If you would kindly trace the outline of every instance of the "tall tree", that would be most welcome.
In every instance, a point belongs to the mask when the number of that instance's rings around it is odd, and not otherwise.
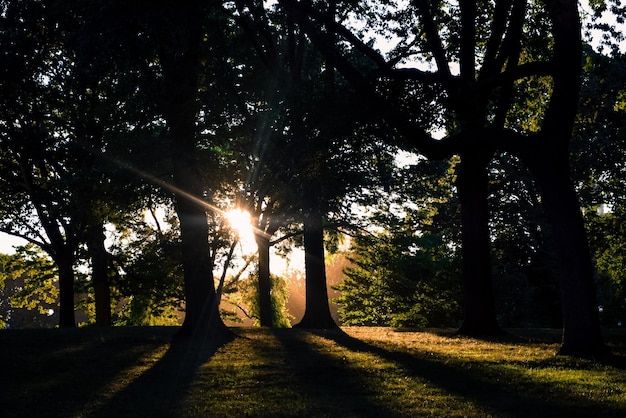
[[[39,1],[26,3],[10,2],[5,5],[1,19],[3,27],[0,34],[4,39],[5,48],[2,55],[4,74],[1,83],[3,112],[1,126],[2,190],[3,194],[0,221],[3,231],[23,238],[37,245],[49,254],[56,264],[59,272],[60,306],[59,325],[63,327],[75,327],[74,308],[74,265],[84,229],[80,215],[73,199],[76,195],[72,180],[75,173],[72,145],[71,123],[61,117],[68,106],[65,95],[69,93],[66,74],[71,73],[71,59],[64,50],[64,32],[67,28],[67,20]]]
[[[174,194],[174,201],[179,223],[184,278],[186,316],[179,337],[196,336],[213,343],[225,336],[226,330],[219,316],[213,278],[213,255],[210,250],[208,213],[217,208],[212,203],[212,190],[205,180],[215,172],[215,161],[207,158],[218,145],[211,143],[212,126],[205,120],[212,120],[213,115],[223,113],[219,96],[227,90],[226,86],[216,93],[211,87],[220,70],[215,63],[228,63],[227,44],[223,42],[230,31],[218,5],[192,1],[181,4],[165,0],[148,7],[141,3],[129,5],[123,2],[93,2],[88,8],[81,38],[78,43],[85,55],[91,50],[90,65],[95,66],[102,62],[124,75],[118,82],[126,86],[126,80],[133,80],[136,86],[118,101],[123,104],[134,103],[136,110],[125,108],[127,119],[115,134],[134,138],[134,143],[115,143],[106,156],[131,173]],[[210,103],[201,103],[201,90],[214,93]]]
[[[167,1],[158,9],[160,19],[152,23],[158,26],[158,58],[163,71],[163,86],[161,108],[167,123],[173,169],[173,180],[175,187],[175,205],[180,224],[185,289],[186,315],[179,336],[209,336],[210,340],[217,341],[225,335],[225,328],[220,318],[214,285],[212,267],[209,256],[209,244],[207,214],[207,206],[203,201],[204,190],[201,178],[197,151],[198,137],[196,130],[196,120],[198,113],[199,48],[203,37],[203,18],[205,13],[220,14],[213,6],[204,7],[198,0],[181,4]],[[218,18],[212,22],[221,30],[225,29]]]
[[[340,209],[348,191],[357,189],[370,179],[366,174],[376,170],[377,158],[369,158],[371,152],[380,152],[380,162],[388,157],[388,151],[372,134],[375,118],[362,107],[354,106],[353,91],[345,82],[336,79],[334,67],[330,59],[322,57],[314,48],[290,15],[285,15],[277,4],[265,9],[255,2],[240,1],[233,13],[250,36],[255,49],[268,70],[274,91],[270,91],[270,104],[278,104],[273,109],[278,115],[268,142],[263,144],[270,150],[265,157],[265,164],[270,173],[278,176],[278,183],[288,185],[291,190],[289,194],[291,201],[280,200],[282,212],[293,213],[297,207],[303,227],[307,281],[307,308],[300,326],[324,328],[334,326],[328,307],[324,259],[324,229],[331,213],[345,215]],[[337,109],[346,110],[339,120]],[[348,224],[344,218],[341,223]]]
[[[622,270],[624,256],[623,237],[625,195],[624,179],[626,139],[626,119],[623,115],[626,111],[626,63],[624,55],[619,53],[613,56],[606,56],[594,51],[589,45],[585,50],[585,59],[583,69],[583,86],[572,146],[572,160],[573,177],[580,195],[590,240],[590,244],[596,263],[599,291],[598,302],[602,307],[601,319],[604,324],[614,325],[622,318],[625,307],[625,289]]]
[[[337,56],[336,49],[329,48],[329,35],[317,29],[322,25],[332,23],[324,12],[291,0],[283,0],[306,32],[326,56],[334,56],[336,66],[384,115],[389,123],[406,137],[416,150],[432,158],[442,158],[457,152],[462,159],[458,176],[459,197],[464,204],[464,245],[479,245],[476,249],[464,248],[465,257],[480,257],[463,261],[467,295],[466,324],[462,330],[475,334],[497,332],[490,289],[488,237],[484,170],[494,150],[505,150],[517,155],[528,165],[540,188],[547,217],[551,224],[558,256],[563,305],[564,329],[562,352],[582,355],[603,352],[603,348],[594,297],[591,263],[575,192],[570,181],[567,149],[576,108],[580,79],[581,46],[580,21],[575,1],[548,1],[541,3],[518,1],[500,1],[493,3],[466,0],[442,3],[394,4],[399,13],[383,15],[381,20],[405,18],[395,32],[399,41],[396,48],[385,56],[366,44],[360,37],[339,24],[334,25],[337,34],[377,65],[377,72],[362,73],[347,59]],[[441,98],[448,117],[448,136],[436,140],[431,133],[437,121],[427,125],[416,126],[412,117],[422,109],[407,110],[382,96],[375,90],[375,79],[411,80],[421,84],[440,84],[446,93]],[[525,78],[547,76],[550,80],[549,102],[538,131],[520,130],[509,117],[509,111],[519,100],[515,90]],[[425,64],[408,68],[397,66],[410,60]]]

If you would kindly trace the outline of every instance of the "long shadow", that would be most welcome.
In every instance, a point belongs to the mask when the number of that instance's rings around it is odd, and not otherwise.
[[[284,329],[272,329],[272,334],[281,345],[287,360],[292,359],[289,363],[301,396],[307,399],[308,410],[299,416],[379,417],[397,417],[404,416],[391,410],[385,405],[376,401],[374,390],[361,371],[350,368],[343,359],[320,352],[309,342],[305,340],[308,330]]]
[[[549,393],[556,398],[557,402],[546,400],[537,395],[521,394],[516,391],[514,386],[504,383],[495,382],[483,372],[464,367],[447,364],[445,359],[428,359],[426,353],[416,352],[412,354],[397,350],[376,346],[350,336],[341,330],[329,331],[309,331],[319,336],[335,342],[352,351],[369,353],[400,365],[406,370],[409,375],[424,378],[433,384],[453,394],[476,401],[497,416],[508,417],[573,417],[626,416],[626,411],[603,403],[586,400],[588,406],[584,408],[563,404],[559,396],[569,394],[555,392],[546,384],[539,386],[535,392],[544,396]],[[503,375],[512,382],[522,382],[531,386],[535,384],[530,378],[507,368]]]
[[[112,329],[80,328],[81,329],[13,330],[2,333],[0,337],[0,351],[4,362],[0,370],[0,416],[10,418],[42,416],[53,417],[64,417],[81,416],[86,407],[94,398],[94,394],[103,394],[118,377],[121,370],[132,368],[164,344],[169,330],[161,328]]]
[[[558,329],[540,329],[532,328],[530,329],[518,328],[516,329],[503,329],[501,334],[497,335],[475,336],[466,336],[467,337],[484,341],[496,343],[514,343],[516,344],[533,343],[560,344],[562,340],[562,330]],[[606,351],[600,355],[579,357],[579,359],[593,360],[594,362],[619,369],[626,370],[626,357],[624,354],[624,349],[620,348],[626,341],[626,335],[620,330],[608,330],[603,330],[606,347]],[[434,329],[432,333],[442,336],[465,336],[457,332],[450,333],[448,329],[443,331]]]
[[[562,340],[562,330],[558,329],[527,329],[520,328],[516,329],[503,329],[501,335],[495,335],[479,337],[470,336],[469,338],[477,339],[483,341],[497,343],[509,343],[518,344],[533,343],[560,344]],[[626,334],[617,330],[603,330],[606,347],[606,352],[597,356],[577,357],[580,359],[587,360],[591,360],[599,364],[623,370],[626,370],[626,357],[624,354],[624,349],[619,347],[626,342]],[[432,330],[434,334],[442,336],[464,336],[455,332],[451,334],[446,331]]]
[[[97,417],[172,417],[181,415],[181,407],[189,387],[193,381],[199,366],[207,362],[219,348],[233,339],[236,335],[232,334],[215,338],[193,339],[173,339],[167,352],[150,368],[109,399],[94,410],[85,412],[82,416]]]

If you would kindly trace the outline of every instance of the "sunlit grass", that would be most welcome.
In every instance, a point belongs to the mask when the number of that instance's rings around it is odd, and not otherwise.
[[[222,347],[212,356],[196,364],[191,360],[198,358],[192,346],[173,349],[168,341],[175,329],[169,328],[49,330],[0,332],[0,352],[9,365],[2,368],[1,417],[44,416],[48,417],[131,416],[234,417],[297,416],[314,417],[517,416],[625,416],[626,410],[625,333],[617,334],[613,347],[618,355],[611,364],[556,355],[558,335],[526,332],[492,341],[486,341],[454,336],[452,330],[401,332],[392,329],[349,327],[342,331],[312,332],[289,329],[278,330],[247,328],[235,329],[241,337]]]

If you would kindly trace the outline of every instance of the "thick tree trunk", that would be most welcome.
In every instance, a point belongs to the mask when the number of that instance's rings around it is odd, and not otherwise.
[[[501,333],[496,317],[491,273],[488,199],[488,179],[487,166],[490,156],[466,154],[462,156],[458,171],[456,184],[461,205],[462,237],[462,256],[464,295],[464,321],[458,333],[466,335],[477,336],[492,335]]]
[[[258,269],[259,315],[260,325],[263,326],[272,327],[274,322],[271,298],[270,258],[270,239],[264,234],[258,233],[254,235],[258,249]]]
[[[179,219],[182,245],[182,258],[184,277],[185,309],[186,313],[183,325],[179,333],[179,337],[213,336],[224,327],[220,317],[213,281],[212,267],[210,262],[208,246],[208,227],[205,210],[194,202],[189,201],[184,197],[177,196],[176,208]],[[177,184],[184,183],[179,180]]]
[[[168,41],[160,46],[160,59],[163,67],[164,89],[164,99],[161,105],[168,126],[171,143],[171,156],[173,164],[173,178],[176,189],[175,196],[175,206],[179,220],[182,245],[182,257],[186,313],[184,322],[177,336],[179,338],[191,337],[212,345],[219,344],[232,336],[221,320],[213,279],[212,266],[209,253],[208,224],[205,206],[202,201],[204,194],[204,188],[196,156],[196,121],[198,106],[197,100],[199,61],[198,52],[202,36],[200,16],[202,12],[198,0],[176,4],[168,3],[162,12],[169,17],[170,26],[163,28],[164,36]]]
[[[204,190],[195,155],[195,113],[181,112],[169,115],[168,121],[172,140],[173,176],[176,188],[175,207],[179,219],[182,247],[182,257],[186,314],[182,327],[177,336],[207,338],[217,341],[226,329],[219,314],[219,302],[216,297],[213,273],[209,250],[208,223],[205,205],[201,202]],[[187,102],[176,108],[190,110],[194,108]],[[194,102],[195,90],[194,95],[188,99]]]
[[[573,184],[569,177],[569,165],[566,156],[552,158],[546,152],[534,154],[530,165],[531,171],[541,190],[542,201],[551,230],[551,235],[554,241],[558,265],[558,277],[560,282],[563,325],[563,338],[560,353],[579,356],[602,355],[606,350],[602,338],[593,277],[594,271],[585,231],[583,218]]]
[[[75,259],[73,252],[63,249],[56,255],[55,260],[58,268],[59,280],[59,327],[75,327],[74,292],[74,273],[73,266]]]
[[[213,272],[209,251],[208,224],[206,210],[202,201],[203,189],[195,156],[195,128],[193,123],[181,123],[181,120],[169,119],[171,130],[176,149],[173,153],[174,161],[174,179],[176,186],[175,207],[179,220],[182,248],[182,262],[184,278],[185,310],[185,319],[177,337],[202,339],[210,343],[219,343],[228,332],[219,315],[219,302],[215,292]]]
[[[110,327],[112,322],[110,289],[108,277],[108,255],[104,243],[106,238],[103,230],[101,226],[97,226],[88,232],[88,239],[87,245],[92,267],[92,282],[94,291],[96,318],[96,326],[106,327]]]
[[[294,327],[304,328],[325,329],[336,328],[337,326],[330,313],[325,270],[323,229],[322,220],[322,216],[319,210],[312,209],[305,217],[304,226],[306,292],[305,312],[302,320]]]
[[[554,81],[552,97],[545,115],[542,129],[543,139],[541,148],[526,151],[522,156],[529,167],[541,191],[542,201],[551,230],[557,257],[563,319],[563,339],[560,353],[579,356],[604,355],[606,350],[602,339],[593,278],[594,270],[584,228],[584,223],[574,186],[570,178],[569,159],[569,144],[575,119],[581,81],[582,41],[578,2],[574,0],[548,0],[545,5],[553,24],[554,52],[552,60],[558,67],[552,76]]]

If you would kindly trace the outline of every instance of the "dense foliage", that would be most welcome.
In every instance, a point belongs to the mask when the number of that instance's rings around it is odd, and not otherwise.
[[[573,1],[463,1],[410,3],[390,0],[382,8],[370,3],[277,1],[187,2],[159,1],[150,7],[118,1],[0,1],[0,65],[0,231],[21,237],[34,245],[2,261],[14,277],[26,280],[20,294],[40,293],[20,303],[47,309],[58,293],[58,321],[64,327],[83,321],[103,325],[175,324],[184,310],[183,335],[223,328],[218,311],[226,279],[250,257],[237,251],[237,235],[226,221],[229,209],[249,210],[258,247],[256,280],[239,281],[240,297],[263,326],[288,325],[283,281],[270,273],[270,248],[291,238],[305,248],[306,306],[302,327],[333,328],[328,306],[323,246],[339,233],[351,234],[350,261],[338,300],[344,323],[401,326],[455,326],[461,319],[467,334],[496,334],[501,326],[564,326],[566,350],[591,353],[602,349],[596,306],[602,304],[602,322],[613,326],[625,316],[626,292],[623,279],[624,155],[625,75],[620,32],[593,20],[609,10],[622,22],[624,13],[613,2],[592,2],[588,29],[605,29],[604,54],[582,44],[577,4]],[[76,307],[85,312],[85,320],[75,318]],[[406,165],[398,157],[409,155],[415,159]]]

